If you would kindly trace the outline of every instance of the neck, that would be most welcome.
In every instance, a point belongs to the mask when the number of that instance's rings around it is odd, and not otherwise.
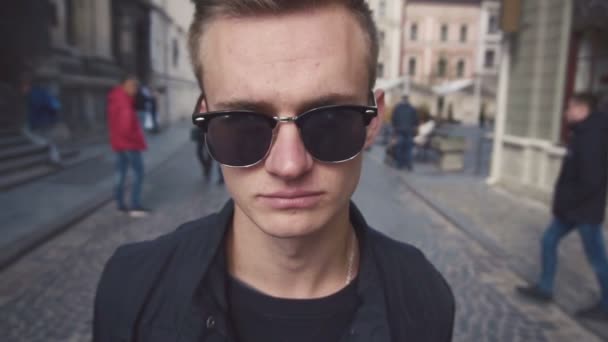
[[[264,293],[275,297],[299,299],[318,298],[330,295],[342,289],[356,274],[358,262],[358,245],[354,230],[349,220],[348,207],[325,227],[311,235],[289,238],[279,238],[268,235],[253,222],[236,206],[233,223],[227,238],[227,257],[229,271],[231,275]]]

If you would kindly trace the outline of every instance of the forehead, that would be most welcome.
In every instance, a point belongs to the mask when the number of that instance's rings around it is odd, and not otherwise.
[[[208,26],[201,45],[202,52],[203,80],[208,100],[212,102],[223,101],[233,98],[266,101],[273,100],[279,106],[288,104],[326,93],[366,96],[368,83],[367,66],[369,51],[369,45],[362,29],[352,14],[343,7],[328,7],[286,14],[239,18],[217,18]]]

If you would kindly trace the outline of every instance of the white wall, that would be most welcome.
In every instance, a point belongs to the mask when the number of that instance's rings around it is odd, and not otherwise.
[[[164,86],[167,91],[159,98],[159,104],[161,121],[173,121],[180,118],[188,118],[200,93],[190,64],[187,46],[187,33],[194,10],[194,6],[190,0],[154,0],[163,11],[154,11],[151,15],[151,43],[150,50],[153,72],[154,70],[154,86]]]

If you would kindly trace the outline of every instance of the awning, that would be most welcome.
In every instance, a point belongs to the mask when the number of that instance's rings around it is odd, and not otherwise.
[[[378,79],[376,82],[376,88],[388,91],[392,90],[396,88],[403,87],[405,91],[406,90],[408,82],[408,78],[406,77],[399,77],[401,78],[389,79]]]
[[[469,86],[473,85],[473,80],[467,79],[463,79],[444,83],[440,85],[432,87],[433,92],[438,95],[445,95],[463,90]]]

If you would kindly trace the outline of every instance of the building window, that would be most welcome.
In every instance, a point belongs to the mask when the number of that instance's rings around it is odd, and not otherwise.
[[[445,77],[447,74],[447,60],[446,62],[445,58],[441,58],[438,62],[438,71],[437,73],[439,77]]]
[[[488,28],[488,32],[491,34],[497,33],[499,31],[498,20],[498,15],[496,14],[491,14],[489,18]]]
[[[448,26],[445,24],[444,23],[441,27],[440,34],[440,39],[442,42],[446,42],[448,39]]]
[[[467,25],[462,25],[460,29],[460,41],[462,42],[466,42],[468,38],[468,29]]]
[[[173,56],[173,63],[174,67],[177,67],[179,64],[179,54],[180,56],[179,43],[178,41],[175,37],[172,42]]]
[[[68,45],[74,46],[76,45],[77,37],[76,27],[75,2],[72,0],[65,0],[66,34],[66,41]]]
[[[379,4],[379,13],[380,17],[382,17],[386,16],[386,0],[381,0]]]
[[[408,65],[408,74],[411,76],[415,76],[416,74],[416,67],[417,62],[415,58],[413,57],[412,56],[409,60]]]
[[[493,68],[495,65],[495,51],[493,50],[488,50],[485,52],[484,63],[485,67],[488,68]]]
[[[385,32],[383,31],[379,31],[378,34],[379,43],[380,47],[383,47],[385,42]]]
[[[377,68],[377,77],[379,78],[383,78],[384,76],[384,67],[383,63],[378,63]]]
[[[410,39],[411,41],[415,41],[418,40],[418,25],[419,24],[415,23],[411,25],[410,30]]]
[[[457,64],[457,77],[461,77],[460,78],[464,77],[465,71],[465,61],[463,60],[459,60]]]

